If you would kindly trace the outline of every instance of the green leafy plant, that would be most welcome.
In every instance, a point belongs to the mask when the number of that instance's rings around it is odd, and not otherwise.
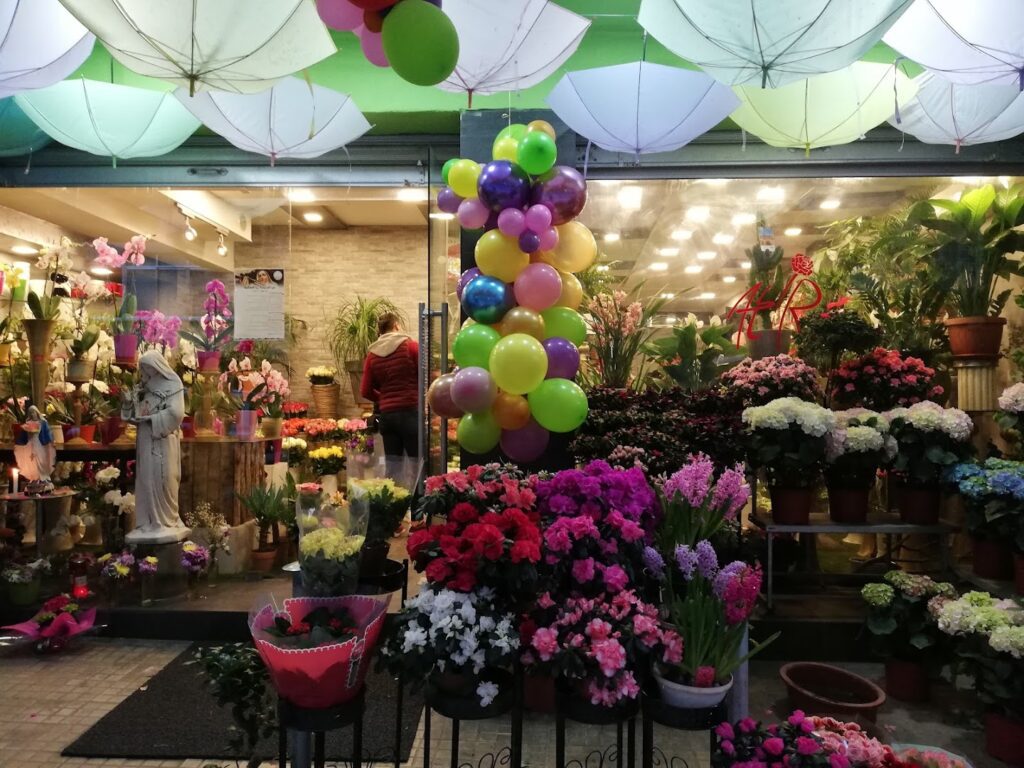
[[[131,293],[125,293],[119,305],[117,305],[114,318],[112,322],[112,330],[114,334],[122,335],[133,333],[136,325],[137,297]]]
[[[734,326],[727,324],[698,327],[698,323],[695,318],[683,325],[674,327],[670,336],[654,340],[648,344],[647,353],[660,366],[662,371],[672,383],[688,392],[704,389],[713,384],[722,372],[742,357],[742,350],[737,348],[731,339],[736,330]]]
[[[34,291],[29,291],[27,298],[27,305],[33,318],[39,320],[55,320],[59,315],[62,297],[57,295],[42,295],[38,294]]]
[[[258,484],[247,493],[238,495],[239,501],[255,521],[259,529],[258,544],[258,549],[265,550],[278,547],[279,542],[279,535],[276,523],[280,521],[285,511],[287,496],[286,488],[282,486],[276,486],[269,488]]]
[[[386,297],[367,298],[358,295],[355,299],[343,303],[329,319],[325,342],[340,368],[348,361],[363,361],[370,346],[378,337],[378,321],[385,314],[395,314],[401,323],[405,323],[405,316],[395,303]]]
[[[94,326],[87,326],[72,342],[71,347],[71,351],[74,356],[79,358],[84,357],[93,346],[98,342],[99,336],[99,329]]]
[[[637,388],[644,380],[645,357],[641,352],[652,335],[651,320],[665,303],[664,299],[649,300],[646,305],[637,300],[629,301],[629,296],[622,290],[595,295],[587,304],[593,337],[590,343],[590,355],[598,380],[598,385],[615,388],[624,388],[631,385]]]
[[[757,299],[761,302],[777,302],[782,292],[786,279],[782,264],[784,252],[781,247],[759,241],[753,248],[744,251],[751,265],[748,275],[748,286],[762,285]],[[761,328],[771,328],[771,307],[757,312],[757,316],[761,321]],[[759,233],[767,229],[766,222],[762,218],[756,223]]]
[[[824,372],[831,372],[837,368],[842,357],[847,353],[862,353],[877,346],[881,340],[881,332],[876,328],[861,314],[855,310],[838,306],[820,313],[812,312],[802,316],[800,328],[795,338],[798,356]]]
[[[884,574],[884,583],[866,584],[861,593],[866,609],[866,627],[871,636],[872,651],[881,657],[926,663],[937,663],[944,654],[937,653],[948,646],[948,639],[939,629],[935,619],[928,609],[928,602],[935,597],[956,598],[953,584],[936,582],[924,575],[910,574],[894,569]]]

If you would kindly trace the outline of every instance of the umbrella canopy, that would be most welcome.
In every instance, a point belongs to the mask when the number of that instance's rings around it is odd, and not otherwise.
[[[961,146],[1005,140],[1024,132],[1024,95],[1015,84],[993,85],[966,85],[953,83],[936,75],[926,73],[915,79],[918,89],[916,97],[900,110],[900,121],[890,120],[891,124],[925,143],[955,145],[957,152]]]
[[[249,94],[265,89],[277,80],[313,64],[337,51],[315,7],[309,0],[101,0],[61,0],[66,8],[100,39],[118,61],[140,74],[160,78],[188,88],[191,94],[203,88]]]
[[[0,97],[5,97],[23,90],[41,88],[64,79],[82,64],[92,51],[95,39],[57,0],[0,0]]]
[[[775,87],[811,76],[840,69],[854,62],[876,43],[912,0],[715,0],[643,0],[638,17],[641,26],[674,53],[698,65],[718,79],[731,85],[753,85],[761,87]]]
[[[966,84],[990,83],[995,84],[1014,84],[1024,91],[1024,3],[1001,0],[917,0],[884,36],[884,41],[905,56],[951,81]]]
[[[607,150],[637,154],[672,151],[686,144],[727,117],[741,103],[733,92],[704,73],[644,62],[637,62],[568,73],[559,82],[548,97],[548,103],[558,116],[577,133]]]
[[[40,149],[51,141],[50,137],[43,131],[18,107],[13,98],[0,99],[0,157],[9,157],[23,155]]]
[[[347,144],[369,130],[370,125],[349,96],[290,76],[282,80],[271,88],[256,94],[238,94],[208,91],[190,97],[185,89],[177,89],[176,95],[183,105],[208,127],[240,149],[269,156],[273,160],[286,157],[313,158]]]
[[[62,81],[44,89],[23,93],[14,97],[18,106],[49,136],[63,144],[92,154],[120,159],[157,156],[175,149],[199,127],[200,123],[170,93],[83,79]]]
[[[459,41],[459,56],[455,71],[437,86],[447,91],[466,92],[471,100],[474,94],[489,94],[527,88],[537,84],[557,70],[576,50],[590,25],[590,21],[546,0],[503,0],[499,4],[489,0],[445,0],[443,8],[457,29]]]
[[[914,96],[917,85],[892,65],[857,62],[839,71],[821,75],[775,89],[765,89],[743,86],[734,89],[742,103],[730,116],[740,127],[773,146],[806,149],[847,143],[862,137],[868,130],[885,121]]]

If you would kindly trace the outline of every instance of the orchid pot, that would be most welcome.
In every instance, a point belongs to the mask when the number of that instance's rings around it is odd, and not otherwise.
[[[258,414],[256,410],[246,409],[238,410],[236,424],[236,438],[241,441],[251,440],[255,437],[258,420]]]
[[[219,350],[197,350],[196,354],[200,373],[220,373],[221,352]]]
[[[94,378],[97,361],[75,356],[68,360],[65,378],[68,382],[78,384],[89,382]]]
[[[138,339],[134,333],[118,333],[113,336],[115,358],[115,362],[120,365],[134,366],[137,362],[138,354]]]
[[[260,428],[264,438],[271,439],[277,439],[281,437],[283,422],[282,417],[264,417],[260,423]]]
[[[662,665],[656,664],[653,668],[653,674],[663,701],[670,706],[682,709],[711,709],[719,705],[724,699],[733,685],[734,680],[732,676],[722,685],[707,687],[699,687],[683,684],[675,681],[665,675]]]

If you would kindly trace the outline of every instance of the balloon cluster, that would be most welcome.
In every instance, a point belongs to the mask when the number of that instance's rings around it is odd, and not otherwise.
[[[472,453],[486,453],[497,447],[512,461],[529,462],[542,456],[552,432],[571,432],[582,424],[589,410],[586,395],[574,381],[587,328],[578,311],[583,289],[575,274],[590,267],[598,256],[595,237],[577,218],[587,201],[586,181],[574,168],[558,165],[554,128],[543,120],[528,124],[512,124],[500,132],[492,145],[492,161],[482,165],[464,158],[446,162],[442,174],[446,187],[438,194],[438,208],[457,217],[463,229],[484,230],[475,248],[476,266],[463,272],[456,290],[468,319],[453,341],[453,353],[458,369],[433,381],[427,400],[437,415],[460,419],[457,432],[460,446]]]
[[[317,0],[319,15],[326,25],[335,29],[352,31],[360,38],[362,50],[366,59],[376,66],[384,68],[391,67],[400,77],[415,85],[432,86],[443,81],[454,71],[459,55],[459,44],[456,30],[450,19],[441,9],[441,0]]]

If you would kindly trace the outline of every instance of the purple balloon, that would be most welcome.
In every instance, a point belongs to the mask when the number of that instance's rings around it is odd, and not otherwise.
[[[548,369],[546,378],[562,378],[571,380],[575,378],[579,368],[580,360],[579,352],[576,346],[569,340],[561,337],[552,337],[541,342],[548,356]]]
[[[561,225],[573,220],[582,212],[587,200],[587,185],[582,175],[573,168],[566,166],[557,166],[542,176],[532,188],[531,203],[545,206],[552,212],[552,224]]]
[[[548,251],[552,250],[558,245],[559,239],[558,229],[551,227],[540,233],[540,246],[541,250]]]
[[[497,388],[493,379],[488,371],[479,367],[467,367],[459,370],[455,375],[454,381],[451,386],[451,399],[455,406],[467,413],[478,413],[490,409],[497,395]]]
[[[386,68],[390,66],[389,61],[383,47],[382,34],[372,32],[364,26],[357,29],[356,32],[360,38],[362,51],[366,59],[372,64],[381,68]]]
[[[460,204],[463,200],[452,190],[446,186],[438,193],[437,200],[437,205],[439,210],[446,213],[453,214],[457,213]]]
[[[484,204],[476,198],[469,198],[462,201],[458,208],[458,219],[461,226],[467,229],[478,229],[484,226],[488,219],[489,212]]]
[[[476,267],[473,267],[463,272],[459,279],[456,289],[458,299],[461,301],[463,292],[464,289],[469,282],[481,274],[480,270]]]
[[[499,213],[497,221],[499,230],[504,234],[510,237],[519,237],[526,229],[526,222],[524,214],[521,210],[514,208],[507,208]]]
[[[531,418],[527,425],[517,430],[502,430],[500,442],[501,451],[514,462],[529,463],[537,460],[542,456],[548,445],[550,433]]]
[[[436,415],[445,418],[460,418],[464,412],[453,403],[451,396],[451,391],[454,383],[455,375],[450,373],[441,376],[432,383],[427,394],[430,406]]]
[[[531,189],[529,177],[520,167],[506,160],[495,160],[483,166],[478,181],[478,195],[481,201],[492,210],[499,211],[509,208],[523,209],[529,201]]]
[[[538,234],[530,230],[526,230],[519,235],[518,242],[521,251],[528,254],[532,254],[540,249],[541,239]]]
[[[552,224],[552,215],[550,209],[543,205],[534,205],[527,209],[525,216],[526,225],[531,230],[539,234],[550,228]]]

